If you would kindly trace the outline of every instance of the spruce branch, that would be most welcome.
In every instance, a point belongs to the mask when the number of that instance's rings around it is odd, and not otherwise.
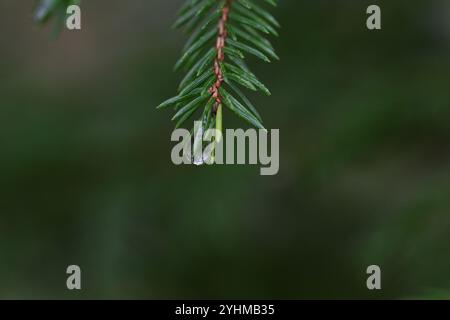
[[[175,108],[175,116],[171,119],[176,121],[176,128],[180,127],[198,111],[204,105],[200,120],[204,131],[214,128],[222,130],[222,107],[225,107],[253,126],[263,129],[262,118],[254,106],[239,87],[254,91],[260,91],[270,96],[270,91],[250,70],[245,61],[247,54],[269,63],[272,59],[279,60],[272,45],[267,38],[268,35],[278,36],[279,23],[265,7],[263,3],[276,7],[276,0],[186,0],[179,12],[179,16],[174,24],[174,28],[183,28],[190,35],[180,58],[175,66],[175,70],[184,69],[186,73],[178,88],[178,95],[160,104],[156,109],[163,109],[171,107]]]

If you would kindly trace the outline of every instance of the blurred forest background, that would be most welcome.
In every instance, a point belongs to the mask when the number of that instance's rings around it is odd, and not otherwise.
[[[255,72],[272,91],[272,96],[251,95],[268,128],[281,129],[281,168],[278,176],[261,177],[257,166],[175,167],[170,160],[172,123],[169,112],[157,112],[154,107],[174,93],[182,74],[171,72],[187,37],[170,29],[182,0],[82,1],[82,32],[64,31],[56,38],[48,28],[35,25],[32,17],[36,1],[0,0],[0,298],[139,298],[450,298],[450,2],[446,0],[389,1],[349,0],[282,0],[274,13],[282,24],[281,37],[273,41],[282,60],[269,65],[250,60]],[[366,30],[366,9],[371,3],[382,6],[383,30],[374,32]],[[71,292],[66,289],[66,267],[73,263],[82,267],[82,292]],[[374,263],[382,267],[382,291],[373,292],[366,290],[366,267]],[[228,113],[223,115],[226,127],[246,125]]]

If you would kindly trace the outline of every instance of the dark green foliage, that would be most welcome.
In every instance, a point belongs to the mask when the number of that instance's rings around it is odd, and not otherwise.
[[[206,105],[200,119],[204,125],[204,129],[222,126],[214,122],[214,113],[210,110],[214,104],[215,100],[209,90],[217,80],[217,75],[214,71],[214,61],[218,61],[223,79],[219,90],[221,103],[238,116],[257,128],[263,128],[262,120],[256,109],[238,86],[254,91],[260,91],[270,96],[270,92],[266,87],[249,69],[244,61],[247,55],[254,56],[265,62],[279,59],[271,43],[265,37],[269,35],[278,36],[276,29],[280,27],[279,23],[264,6],[276,6],[276,2],[272,0],[187,0],[179,12],[179,17],[174,24],[174,28],[183,28],[190,36],[179,60],[175,66],[175,70],[184,70],[186,75],[181,82],[178,89],[178,95],[162,103],[157,109],[173,107],[176,113],[172,120],[177,120],[177,128],[193,116],[200,107]],[[216,44],[219,33],[219,25],[224,7],[229,7],[228,19],[225,24],[227,36],[223,50],[225,55],[223,61],[217,60],[218,54]]]

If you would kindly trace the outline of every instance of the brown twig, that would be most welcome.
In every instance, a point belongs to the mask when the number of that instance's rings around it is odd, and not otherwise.
[[[208,89],[215,101],[213,108],[213,112],[215,115],[219,106],[222,102],[219,92],[219,90],[224,80],[220,65],[224,60],[224,52],[225,44],[228,34],[226,24],[229,18],[229,14],[231,6],[232,0],[226,0],[226,1],[222,9],[222,14],[218,26],[218,35],[216,41],[216,47],[217,55],[214,61],[213,67],[216,78],[216,82]]]

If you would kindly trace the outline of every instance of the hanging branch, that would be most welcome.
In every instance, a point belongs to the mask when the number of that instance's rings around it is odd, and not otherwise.
[[[172,120],[177,120],[176,127],[180,127],[187,120],[193,116],[200,107],[204,106],[200,119],[204,131],[213,127],[222,128],[222,106],[225,106],[241,118],[258,128],[264,128],[261,117],[256,109],[241,90],[240,86],[253,91],[261,91],[270,96],[270,92],[266,87],[249,69],[244,61],[247,53],[269,63],[271,59],[279,59],[270,42],[266,39],[266,35],[278,36],[279,23],[264,7],[256,2],[262,2],[276,7],[276,0],[187,0],[179,12],[179,19],[174,23],[174,28],[184,28],[190,36],[184,49],[182,56],[175,66],[175,70],[184,69],[186,74],[179,86],[178,95],[162,103],[157,109],[174,107],[176,112]],[[59,29],[63,24],[67,6],[80,3],[80,0],[42,0],[35,13],[35,20],[42,23],[46,22],[53,16],[57,16],[58,20],[55,24]]]
[[[244,61],[247,54],[254,56],[268,63],[272,59],[279,59],[270,43],[265,36],[270,35],[278,36],[276,29],[280,27],[277,21],[259,2],[276,6],[275,0],[187,0],[179,12],[179,19],[174,24],[174,28],[184,28],[187,33],[191,34],[183,51],[182,56],[175,66],[175,70],[184,69],[187,73],[181,82],[178,89],[178,95],[164,102],[156,108],[160,109],[174,107],[176,112],[172,119],[177,121],[176,128],[180,127],[187,120],[193,116],[200,107],[204,106],[200,120],[205,131],[214,127],[222,129],[222,105],[255,127],[263,129],[262,119],[254,106],[238,86],[254,91],[261,91],[270,96],[270,92],[266,87],[249,69]]]

